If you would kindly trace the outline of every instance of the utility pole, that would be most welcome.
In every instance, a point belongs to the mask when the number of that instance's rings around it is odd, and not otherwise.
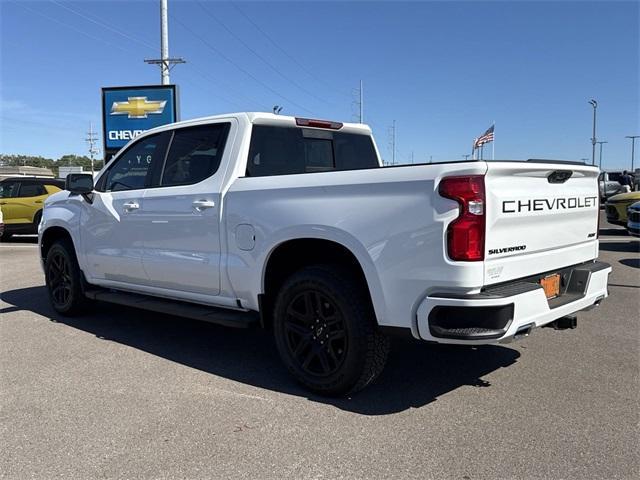
[[[364,119],[363,94],[363,82],[364,81],[360,80],[359,97],[359,114],[360,122],[358,123],[364,123]]]
[[[469,154],[463,154],[462,157],[463,157],[465,161],[467,161],[469,156],[471,155]]]
[[[393,121],[390,133],[390,138],[392,153],[392,165],[395,165],[396,149],[396,122],[394,119]]]
[[[414,151],[412,151],[411,154],[411,164],[415,163],[414,162]]]
[[[592,105],[593,109],[593,133],[591,141],[592,141],[592,165],[595,165],[595,146],[597,142],[596,133],[596,119],[597,107],[598,105],[596,100],[595,99],[591,99],[588,103]]]
[[[631,170],[632,174],[634,172],[634,168],[635,140],[636,138],[640,138],[640,135],[634,135],[630,136],[625,136],[625,138],[628,138],[632,140],[631,161]]]
[[[144,59],[145,63],[156,65],[160,65],[161,75],[161,85],[170,85],[170,78],[169,73],[175,64],[187,63],[182,57],[174,58],[169,58],[168,21],[168,0],[160,0],[161,39],[161,59]]]
[[[359,124],[364,123],[364,101],[363,86],[363,82],[361,79],[359,83],[359,88],[352,90],[353,98],[351,106],[352,110],[352,115],[357,118]]]
[[[600,145],[599,162],[599,168],[601,171],[602,167],[602,157],[603,149],[602,145],[606,143],[608,143],[608,141],[597,141],[599,142],[595,142]]]
[[[91,121],[90,126],[89,132],[87,132],[87,136],[85,139],[89,146],[88,151],[90,157],[91,163],[91,174],[94,175],[94,156],[98,154],[98,150],[96,146],[98,140],[97,133],[93,131],[93,126]]]

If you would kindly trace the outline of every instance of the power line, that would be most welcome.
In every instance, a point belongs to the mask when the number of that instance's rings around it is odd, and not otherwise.
[[[220,50],[211,44],[201,36],[196,33],[189,27],[188,27],[176,17],[174,15],[170,15],[170,17],[213,52],[217,54],[229,63],[231,64],[243,73],[248,76],[268,90],[279,97],[300,109],[312,114],[313,112],[300,105],[281,94],[269,86],[235,62]]]
[[[98,20],[96,20],[70,7],[60,3],[55,0],[48,0],[52,3],[86,20],[109,30],[128,39],[155,51],[157,48],[148,43],[123,32],[116,28],[110,25]]]
[[[223,84],[218,81],[211,78],[208,73],[198,68],[191,62],[187,65],[202,78],[210,82],[211,83],[216,84],[227,91],[231,91],[233,95],[242,100],[260,106],[264,110],[269,112],[270,108],[261,102],[257,100],[240,93],[233,92],[231,88]],[[212,94],[232,103],[233,103],[241,108],[244,106],[236,102],[219,96],[214,93]]]
[[[138,55],[138,52],[132,49],[125,48],[118,44],[113,43],[98,37],[93,36],[89,34],[55,18],[25,6],[24,4],[16,4],[19,6],[42,17],[66,27],[80,34],[109,46],[115,47],[125,52]],[[210,77],[206,77],[203,71],[198,69],[192,62],[188,65],[204,79],[209,82],[216,84]],[[207,95],[215,96],[227,102],[241,106],[232,100],[207,90]],[[111,30],[118,30],[112,26],[104,22],[100,22],[107,28]],[[202,89],[202,88],[189,79],[185,78],[183,80],[196,86],[197,88]],[[154,49],[141,40],[134,39],[136,42]],[[260,103],[255,100],[243,97],[253,103]],[[80,12],[73,12],[85,18],[87,17],[81,14]],[[122,35],[127,38],[134,38],[126,35]],[[225,87],[226,91],[231,90],[229,87]],[[263,105],[263,108],[268,108]]]
[[[89,34],[55,18],[28,7],[22,3],[13,2],[14,4],[30,12],[49,20],[64,26],[80,34],[92,39],[120,49],[126,52],[131,52],[131,50],[126,49],[117,44],[112,43],[107,41],[103,39]]]
[[[327,103],[325,99],[319,97],[290,78],[285,75],[272,64],[249,45],[238,35],[225,25],[226,24],[219,19],[212,13],[199,1],[197,1],[198,6],[211,18],[255,56],[265,64],[279,76],[290,83],[303,92],[324,103]]]
[[[315,80],[323,84],[331,90],[344,96],[349,97],[349,95],[337,89],[336,88],[320,78],[314,73],[312,72],[284,49],[269,35],[256,23],[238,6],[236,2],[231,2],[235,9],[259,32],[275,47],[306,73]]]

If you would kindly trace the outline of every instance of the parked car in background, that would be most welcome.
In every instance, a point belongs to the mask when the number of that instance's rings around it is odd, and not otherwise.
[[[630,192],[614,195],[608,199],[605,205],[605,209],[607,220],[609,223],[626,227],[627,223],[627,209],[634,203],[640,201],[640,192]]]
[[[630,235],[640,237],[640,201],[634,203],[628,208],[627,213],[627,229]]]
[[[610,197],[617,194],[622,192],[622,186],[619,182],[622,176],[622,172],[620,171],[608,172],[604,171],[600,173],[598,179],[599,187],[599,191],[601,202],[603,203]]]
[[[7,240],[14,234],[35,234],[41,219],[45,199],[50,195],[64,189],[64,182],[51,178],[23,177],[11,177],[0,181],[0,205],[4,219],[4,228],[2,234],[2,240]]]

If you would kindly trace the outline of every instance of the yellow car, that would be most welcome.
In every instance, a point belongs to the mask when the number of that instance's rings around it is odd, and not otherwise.
[[[606,216],[609,223],[617,225],[626,226],[627,224],[627,210],[630,205],[640,200],[640,191],[623,193],[612,196],[608,199],[605,205]]]
[[[12,177],[0,181],[0,208],[3,214],[4,230],[2,234],[2,240],[7,240],[14,234],[30,234],[37,233],[37,229],[41,219],[44,200],[50,195],[64,189],[64,181],[47,178],[25,177]]]

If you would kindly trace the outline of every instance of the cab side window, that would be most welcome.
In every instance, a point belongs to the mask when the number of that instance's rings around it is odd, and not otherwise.
[[[153,172],[163,163],[170,133],[164,132],[141,139],[135,143],[116,160],[114,164],[109,167],[105,181],[100,183],[101,190],[108,191],[117,191],[143,189],[151,185]]]
[[[230,125],[228,122],[218,124],[181,128],[174,131],[173,138],[170,145],[160,182],[160,186],[171,186],[195,184],[213,175],[219,168]]]
[[[20,197],[28,198],[29,197],[34,197],[44,195],[48,194],[47,193],[43,185],[35,183],[23,183],[20,187],[18,195]]]
[[[0,198],[9,198],[16,197],[18,190],[19,186],[18,182],[7,181],[0,183]]]

